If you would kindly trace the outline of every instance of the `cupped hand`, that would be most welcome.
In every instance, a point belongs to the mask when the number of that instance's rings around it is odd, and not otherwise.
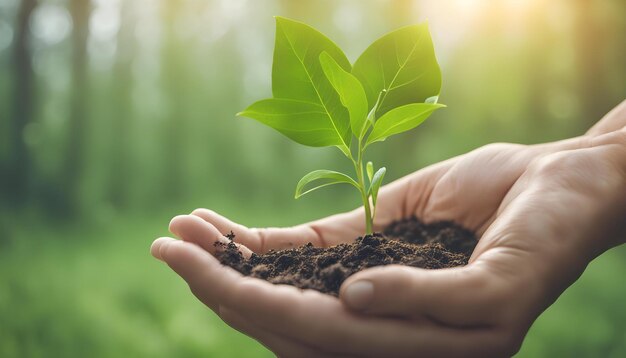
[[[188,282],[194,294],[232,326],[253,337],[281,356],[498,356],[514,354],[531,323],[580,273],[594,256],[617,242],[605,239],[619,237],[624,229],[618,226],[626,201],[621,193],[626,193],[625,143],[623,130],[599,137],[585,137],[539,146],[501,144],[491,145],[427,168],[397,181],[380,190],[375,229],[380,229],[397,219],[415,215],[426,221],[453,220],[477,232],[481,239],[468,265],[462,268],[429,271],[397,266],[374,268],[353,275],[342,286],[340,300],[311,290],[302,290],[246,277],[221,264],[212,256],[215,241],[223,240],[222,234],[233,231],[244,254],[298,246],[310,242],[321,247],[352,240],[364,231],[362,209],[291,228],[248,229],[208,210],[203,209],[173,219],[169,229],[184,241],[162,238],[154,242],[152,254],[165,261]]]

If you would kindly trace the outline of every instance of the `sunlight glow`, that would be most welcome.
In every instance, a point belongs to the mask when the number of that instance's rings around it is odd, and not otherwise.
[[[427,1],[415,2],[414,12],[417,21],[428,21],[439,52],[440,59],[444,64],[449,54],[462,43],[470,33],[469,29],[487,28],[501,22],[500,30],[504,30],[512,43],[516,43],[521,28],[527,25],[531,11],[540,0],[441,0],[436,2]]]
[[[32,16],[29,24],[32,34],[46,45],[51,46],[63,41],[70,33],[72,29],[72,20],[66,8],[60,5],[50,4],[43,4],[36,7]]]
[[[501,6],[507,8],[514,8],[518,9],[526,7],[530,5],[535,1],[532,0],[451,0],[449,6],[454,6],[461,10],[471,12],[475,12],[490,6]],[[443,1],[440,3],[444,3],[447,1]]]

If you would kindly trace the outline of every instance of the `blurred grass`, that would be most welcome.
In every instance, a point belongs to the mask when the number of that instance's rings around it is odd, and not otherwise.
[[[109,227],[52,230],[48,227],[26,225],[15,237],[14,246],[0,252],[0,318],[0,357],[198,357],[203,356],[262,357],[272,355],[254,341],[227,327],[192,295],[185,284],[165,265],[152,258],[148,251],[151,241],[159,235],[154,228],[163,228],[168,220],[140,220],[124,219]],[[27,238],[41,237],[36,243]]]
[[[520,352],[517,357],[609,357],[614,358],[623,357],[626,350],[626,309],[624,309],[624,300],[626,296],[626,288],[623,277],[626,270],[626,244],[609,251],[591,263],[581,278],[562,295],[533,325]]]

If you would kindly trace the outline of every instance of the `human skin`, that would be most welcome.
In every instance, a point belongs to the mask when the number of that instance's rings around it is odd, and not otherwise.
[[[381,188],[374,230],[379,230],[395,220],[414,215],[426,221],[453,220],[476,232],[480,240],[467,266],[440,270],[429,270],[393,265],[368,269],[349,277],[341,287],[339,299],[311,290],[304,290],[243,276],[218,262],[213,256],[215,241],[224,240],[222,234],[232,230],[243,254],[298,246],[310,242],[317,246],[330,246],[351,240],[364,232],[362,208],[291,228],[248,229],[206,209],[195,210],[191,215],[176,216],[170,223],[170,231],[182,239],[158,238],[151,247],[152,255],[166,263],[187,281],[193,293],[228,324],[259,341],[280,356],[294,357],[343,356],[509,356],[517,352],[532,322],[569,286],[579,277],[592,259],[626,240],[626,100],[583,136],[558,142],[529,146],[513,144],[492,144],[463,155],[426,168]]]

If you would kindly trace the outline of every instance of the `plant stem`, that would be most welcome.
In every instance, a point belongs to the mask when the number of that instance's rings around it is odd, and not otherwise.
[[[370,204],[369,198],[367,194],[364,176],[363,170],[362,153],[363,150],[361,141],[359,141],[358,150],[357,160],[353,162],[354,164],[361,195],[365,211],[366,236],[373,234],[373,219]]]

